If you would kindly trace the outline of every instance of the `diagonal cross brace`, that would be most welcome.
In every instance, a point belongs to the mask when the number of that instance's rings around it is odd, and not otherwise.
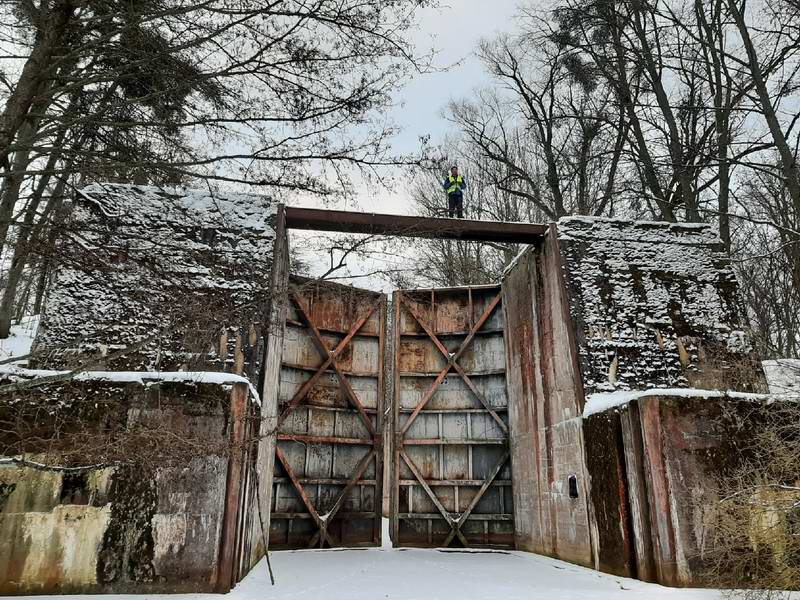
[[[464,540],[463,536],[460,533],[460,528],[466,521],[480,500],[489,488],[510,456],[510,452],[506,449],[501,457],[492,470],[489,475],[484,481],[481,487],[465,510],[456,521],[450,533],[443,544],[446,548],[455,536],[459,535],[459,539]]]
[[[372,422],[351,386],[347,378],[338,365],[334,351],[328,349],[321,334],[316,326],[311,319],[296,289],[292,289],[291,293],[291,297],[298,309],[300,316],[306,323],[313,335],[313,339],[322,357],[334,370],[339,380],[340,385],[348,400],[358,412],[361,419],[373,439],[377,437],[377,432]],[[376,307],[373,307],[370,312],[371,316]]]
[[[468,542],[461,532],[459,526],[459,521],[452,516],[446,509],[430,487],[422,474],[407,454],[401,450],[400,455],[414,476],[418,481],[450,527],[451,527],[451,533],[448,537],[448,545],[453,535],[457,535],[465,546],[469,546]]]
[[[370,307],[368,311],[356,322],[345,337],[341,341],[333,351],[329,352],[326,358],[317,370],[301,387],[294,395],[284,412],[279,417],[277,426],[278,430],[288,417],[300,404],[319,379],[350,343],[355,335],[360,331],[378,307],[378,303]]]
[[[369,464],[377,455],[375,449],[372,449],[364,456],[358,464],[354,473],[346,485],[338,494],[331,509],[326,514],[324,517],[320,517],[324,524],[325,531],[327,532],[327,527],[332,521],[337,513],[344,504],[344,500],[349,492],[363,476]],[[319,540],[322,546],[323,532],[321,528],[312,538],[309,543],[308,547],[313,548]]]
[[[327,531],[327,523],[321,518],[296,475],[294,471],[289,464],[288,460],[280,448],[276,445],[276,456],[286,471],[295,489],[309,513],[317,525],[324,538],[333,547],[334,543]]]
[[[401,434],[405,435],[420,413],[430,400],[444,379],[451,368],[456,370],[479,401],[490,414],[504,433],[508,434],[508,427],[502,419],[483,396],[463,369],[458,365],[457,361],[472,342],[476,334],[487,321],[501,300],[504,293],[500,292],[492,301],[472,328],[456,353],[451,354],[416,311],[415,307],[402,296],[401,301],[413,317],[423,329],[447,360],[447,364],[439,374],[409,417],[401,430]]]

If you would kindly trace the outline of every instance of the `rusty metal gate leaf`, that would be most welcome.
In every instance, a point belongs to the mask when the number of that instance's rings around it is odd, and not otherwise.
[[[279,394],[281,404],[272,509],[270,545],[273,549],[373,545],[380,542],[383,458],[391,461],[387,482],[394,544],[409,546],[513,547],[513,515],[509,458],[502,293],[498,286],[394,292],[394,347],[385,348],[386,296],[335,284],[315,282],[292,286]],[[387,348],[393,362],[391,427],[393,444],[383,453],[383,367]]]
[[[269,545],[274,549],[289,548],[375,545],[379,542],[381,527],[382,465],[381,420],[383,401],[383,366],[386,299],[384,295],[330,283],[306,282],[295,279],[288,294],[291,302],[284,346],[279,395],[279,416]]]
[[[430,546],[513,547],[513,515],[509,458],[502,299],[502,292],[498,286],[476,286],[468,288],[399,291],[394,294],[394,409],[393,538],[397,545]]]

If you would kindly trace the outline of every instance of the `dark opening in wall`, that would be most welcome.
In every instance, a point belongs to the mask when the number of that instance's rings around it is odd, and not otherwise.
[[[89,502],[89,493],[87,477],[87,473],[81,473],[77,474],[66,474],[63,476],[61,492],[60,496],[61,504],[78,505],[87,505]]]
[[[577,475],[570,475],[568,479],[569,497],[572,499],[578,499],[578,490]]]

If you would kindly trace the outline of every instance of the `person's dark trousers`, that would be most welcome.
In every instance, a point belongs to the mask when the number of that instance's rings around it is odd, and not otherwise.
[[[450,218],[453,218],[455,214],[459,219],[463,219],[463,195],[451,194],[448,197],[448,213]]]

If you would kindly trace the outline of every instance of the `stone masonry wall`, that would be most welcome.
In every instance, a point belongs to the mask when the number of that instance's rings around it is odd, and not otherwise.
[[[765,391],[762,369],[753,354],[745,332],[746,324],[729,258],[711,225],[638,222],[611,219],[568,217],[558,223],[559,239],[564,258],[566,282],[570,292],[571,313],[575,327],[583,381],[587,395],[599,391],[642,389],[657,387],[693,387],[707,389],[736,389],[746,391]]]
[[[65,368],[88,358],[95,359],[132,345],[137,350],[114,362],[113,368],[133,370],[162,370],[223,371],[245,374],[256,384],[262,356],[278,204],[262,196],[194,191],[170,191],[157,188],[114,184],[95,184],[77,192],[70,222],[60,239],[59,260],[34,348],[38,353],[49,353],[37,363],[46,368]]]

